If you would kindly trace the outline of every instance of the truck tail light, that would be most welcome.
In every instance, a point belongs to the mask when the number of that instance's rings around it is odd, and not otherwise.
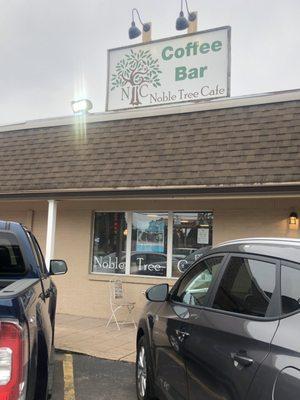
[[[24,350],[27,349],[27,334],[24,338],[24,331],[19,325],[9,322],[0,322],[0,400],[21,400],[25,398],[25,382],[27,366],[27,355]]]

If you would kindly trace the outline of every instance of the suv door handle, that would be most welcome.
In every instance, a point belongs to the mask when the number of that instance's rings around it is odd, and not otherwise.
[[[252,358],[247,357],[246,353],[232,353],[231,356],[232,359],[235,367],[238,367],[239,365],[243,367],[248,367],[252,365],[254,361]]]
[[[182,341],[189,337],[190,335],[191,334],[183,330],[176,329],[175,332],[179,340]]]

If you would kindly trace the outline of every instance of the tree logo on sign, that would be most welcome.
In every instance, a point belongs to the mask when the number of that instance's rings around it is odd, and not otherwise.
[[[153,58],[149,50],[144,50],[134,51],[132,50],[127,54],[116,64],[115,72],[112,76],[111,81],[111,90],[127,87],[131,89],[130,102],[131,106],[137,106],[141,104],[140,97],[140,92],[142,85],[151,85],[155,88],[161,86],[159,74],[163,73],[160,69],[158,59]]]

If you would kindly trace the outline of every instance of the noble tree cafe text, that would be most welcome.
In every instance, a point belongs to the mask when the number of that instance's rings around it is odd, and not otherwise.
[[[230,96],[230,26],[212,30],[176,37],[128,47],[109,50],[108,55],[107,103],[106,110],[115,110],[127,108],[192,101]]]

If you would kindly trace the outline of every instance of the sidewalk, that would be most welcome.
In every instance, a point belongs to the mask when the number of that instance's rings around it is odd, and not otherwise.
[[[60,350],[70,351],[90,355],[95,357],[113,360],[120,360],[124,361],[135,362],[135,350],[136,330],[132,324],[121,326],[120,332],[114,323],[107,328],[105,327],[107,320],[86,317],[63,314],[57,314],[56,319],[55,347]]]

